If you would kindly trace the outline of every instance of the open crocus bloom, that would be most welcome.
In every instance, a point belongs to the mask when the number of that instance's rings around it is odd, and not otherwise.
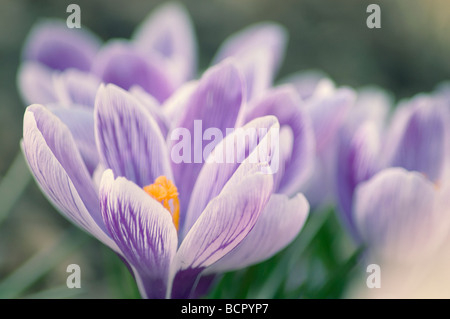
[[[59,109],[53,112],[41,105],[33,105],[27,108],[24,119],[23,150],[30,168],[40,187],[50,200],[66,217],[113,249],[125,260],[133,272],[143,297],[154,298],[187,298],[196,296],[201,276],[244,267],[270,257],[288,244],[300,232],[310,208],[302,194],[290,198],[286,195],[275,193],[274,176],[271,171],[274,155],[279,153],[279,142],[271,137],[280,128],[277,119],[272,116],[256,118],[217,142],[205,163],[174,163],[171,158],[174,141],[165,140],[157,122],[140,99],[111,84],[99,88],[95,100],[94,117],[90,111],[75,108]],[[181,103],[185,110],[177,122],[195,135],[193,121],[200,118],[205,128],[215,127],[222,131],[243,121],[244,87],[239,70],[229,62],[224,62],[205,73]],[[232,161],[218,161],[229,149],[230,144],[233,150]],[[248,143],[238,144],[239,138],[249,138]],[[257,134],[247,135],[247,129],[253,130]],[[200,150],[193,145],[194,152]]]

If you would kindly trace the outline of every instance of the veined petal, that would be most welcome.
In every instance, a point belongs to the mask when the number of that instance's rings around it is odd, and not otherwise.
[[[260,262],[271,257],[289,244],[298,234],[302,228],[305,222],[309,212],[309,205],[306,199],[303,195],[299,194],[290,199],[285,195],[277,194],[273,194],[257,221],[254,227],[243,241],[233,250],[205,271],[205,273],[211,273],[222,272],[240,269]]]
[[[271,57],[270,67],[272,75],[275,75],[281,65],[284,56],[288,35],[287,30],[279,24],[271,22],[264,22],[262,23],[254,24],[232,35],[223,42],[214,59],[214,64],[219,62],[228,57],[235,57],[239,59],[242,56],[254,50],[264,50],[270,53]]]
[[[209,69],[200,79],[193,92],[188,92],[189,101],[185,104],[184,112],[173,130],[169,134],[169,148],[171,152],[173,170],[177,187],[180,189],[180,201],[181,207],[187,207],[191,192],[204,161],[203,153],[206,146],[203,142],[206,130],[218,132],[220,136],[211,136],[217,144],[227,133],[227,129],[233,128],[240,125],[242,118],[241,107],[244,100],[244,86],[241,74],[235,65],[229,61],[224,62]],[[179,145],[187,144],[189,148],[187,160],[184,155],[187,150],[183,149],[183,156],[179,156],[176,151]],[[189,141],[185,141],[185,135],[176,135],[187,131]],[[181,157],[180,159],[174,160],[175,157]],[[177,140],[182,137],[181,141]]]
[[[244,126],[235,130],[221,141],[208,156],[206,162],[203,166],[193,189],[187,212],[181,222],[181,233],[183,238],[197,220],[205,208],[211,200],[220,194],[226,184],[239,168],[241,164],[251,161],[254,164],[269,162],[272,158],[276,161],[280,159],[277,156],[271,157],[272,153],[279,152],[279,138],[278,136],[279,124],[277,120],[274,116],[267,116],[252,120]],[[278,164],[273,162],[274,166]]]
[[[35,103],[45,104],[55,102],[58,100],[56,94],[52,78],[53,70],[36,62],[28,61],[24,61],[19,68],[17,82],[18,88],[23,101],[28,105]]]
[[[177,246],[177,233],[170,214],[162,205],[147,194],[138,186],[122,177],[115,179],[111,170],[107,170],[103,175],[100,187],[100,205],[103,219],[110,234],[121,250],[124,257],[132,266],[138,278],[139,289],[144,297],[151,298],[164,298],[166,294],[170,264],[176,252]]]
[[[158,125],[147,110],[137,99],[127,92],[113,85],[101,86],[97,95],[94,113],[97,146],[102,164],[107,168],[111,168],[116,176],[122,176],[142,187],[153,183],[156,178],[162,175],[173,181],[168,154],[167,147]]]
[[[52,69],[63,70],[70,68],[75,68],[84,71],[89,71],[94,57],[102,42],[92,33],[84,27],[81,29],[69,29],[64,21],[48,19],[39,22],[34,26],[27,38],[24,46],[23,53],[25,59],[35,61],[47,66]]]
[[[261,173],[261,165],[247,163],[247,165],[241,165],[234,175],[225,186],[220,194],[210,202],[183,241],[176,255],[171,273],[173,280],[173,286],[170,292],[173,298],[187,297],[192,293],[197,276],[205,268],[213,264],[232,250],[243,240],[254,226],[269,199],[273,189],[273,175]]]
[[[24,129],[22,146],[25,157],[32,172],[43,192],[49,199],[66,217],[77,225],[93,235],[117,252],[118,248],[105,232],[105,227],[101,218],[98,202],[98,195],[69,130],[59,119],[43,106],[33,105],[28,107],[24,117]]]
[[[162,134],[164,138],[167,136],[169,124],[163,111],[157,100],[140,87],[135,85],[130,88],[129,92],[140,101],[142,105],[146,108],[158,124]]]
[[[153,56],[156,52],[165,60],[172,76],[175,80],[177,87],[195,75],[197,62],[197,54],[195,33],[193,27],[190,17],[184,6],[179,3],[165,3],[156,8],[136,30],[133,36],[133,41],[137,48],[146,55]]]
[[[168,99],[163,102],[162,109],[163,113],[168,122],[169,131],[174,128],[176,128],[177,123],[181,122],[181,118],[184,117],[184,112],[186,112],[186,109],[190,100],[191,96],[195,91],[198,85],[198,81],[194,81],[187,82],[177,89]]]
[[[447,236],[448,224],[444,220],[443,212],[435,209],[437,191],[434,185],[421,174],[416,172],[409,172],[401,168],[390,168],[381,171],[369,180],[359,185],[356,190],[354,204],[354,214],[355,224],[361,237],[373,254],[383,260],[409,262],[419,261],[433,253]]]
[[[114,84],[126,90],[134,85],[138,85],[154,97],[161,102],[170,96],[174,89],[173,83],[169,76],[164,69],[164,64],[161,64],[158,57],[146,57],[130,44],[123,41],[115,40],[106,45],[98,54],[93,65],[92,72],[100,78],[103,82]]]
[[[285,193],[290,195],[296,192],[303,183],[311,176],[314,164],[315,154],[315,146],[314,133],[310,119],[303,108],[302,102],[292,86],[286,85],[271,90],[255,101],[249,107],[246,113],[246,119],[253,119],[261,116],[270,115],[274,115],[277,117],[281,127],[288,126],[292,131],[294,140],[290,157],[285,159],[284,168],[284,172],[280,182],[278,192]]]

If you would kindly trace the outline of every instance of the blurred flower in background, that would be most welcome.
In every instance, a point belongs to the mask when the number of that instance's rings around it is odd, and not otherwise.
[[[1,124],[0,191],[0,222],[4,219],[0,234],[0,298],[24,296],[57,298],[74,296],[130,298],[141,297],[275,298],[408,297],[448,297],[448,239],[447,206],[450,139],[448,130],[449,90],[448,35],[447,2],[438,0],[427,6],[419,1],[381,1],[382,29],[372,30],[365,28],[366,8],[364,3],[337,6],[331,1],[306,0],[276,4],[268,0],[244,2],[232,1],[198,5],[192,1],[178,3],[138,1],[125,12],[119,2],[81,2],[83,28],[69,30],[64,23],[66,3],[40,7],[29,1],[4,4],[2,20],[18,37],[0,34],[0,46],[5,49],[2,97]],[[204,123],[200,133],[215,127],[223,133],[224,141],[215,143],[216,153],[237,134],[226,135],[226,128],[279,126],[279,170],[270,177],[254,174],[254,165],[218,165],[214,163],[174,163],[167,155],[177,149],[172,134],[176,128],[186,128],[193,135],[198,118]],[[67,217],[121,255],[127,267],[114,254],[58,219],[34,186],[27,188],[30,176],[20,152],[8,170],[19,143],[23,107],[35,103],[24,112],[23,149],[36,180],[51,202]],[[69,292],[64,284],[68,262],[82,264],[84,290]],[[243,202],[254,203],[249,224],[241,224],[237,215],[224,213],[234,202],[238,208]],[[369,263],[381,266],[381,288],[370,288],[366,282]],[[220,238],[239,228],[238,236],[210,254]],[[190,144],[194,152],[204,152],[206,147]],[[16,95],[15,83],[24,103]]]

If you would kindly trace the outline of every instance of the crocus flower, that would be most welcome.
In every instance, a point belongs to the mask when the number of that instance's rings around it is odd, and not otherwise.
[[[388,168],[381,171],[365,182],[358,186],[355,193],[353,218],[355,227],[360,235],[361,240],[367,245],[367,251],[362,262],[364,268],[371,264],[379,265],[379,287],[370,289],[366,284],[366,279],[362,278],[353,285],[348,292],[348,297],[367,298],[448,298],[450,294],[450,276],[448,270],[450,265],[449,242],[450,231],[449,212],[449,190],[448,183],[437,185],[421,173],[400,168]]]
[[[150,14],[135,30],[129,39],[112,39],[103,44],[94,34],[84,27],[80,29],[68,29],[64,21],[54,20],[44,20],[37,23],[32,29],[25,42],[23,53],[23,62],[18,73],[18,88],[26,104],[36,103],[66,105],[85,103],[92,105],[96,90],[101,82],[115,84],[127,90],[138,86],[154,97],[160,105],[177,89],[186,82],[195,78],[197,74],[197,47],[195,34],[192,22],[184,6],[179,3],[165,3],[154,9]],[[281,26],[270,21],[253,25],[231,36],[221,45],[211,65],[215,65],[226,58],[233,56],[242,69],[247,83],[247,100],[251,99],[270,87],[283,58],[288,32]],[[81,86],[74,86],[73,83],[82,83]]]
[[[447,143],[448,133],[445,123],[448,119],[448,110],[440,97],[422,94],[400,104],[395,111],[389,124],[385,125],[388,106],[382,92],[378,92],[379,104],[372,91],[372,104],[361,104],[359,109],[353,110],[354,116],[349,118],[340,135],[340,153],[337,165],[340,169],[338,176],[340,212],[343,219],[356,241],[366,247],[365,255],[362,261],[363,265],[375,264],[381,267],[381,288],[368,289],[363,278],[352,288],[348,296],[389,298],[434,297],[449,296],[448,286],[450,279],[446,270],[450,262],[447,243],[450,230],[448,220],[448,185],[446,178],[448,159]]]
[[[138,26],[130,39],[115,39],[103,44],[99,38],[84,27],[80,29],[68,29],[64,21],[54,20],[42,20],[35,25],[26,39],[23,51],[23,61],[18,76],[18,85],[25,103],[67,103],[67,99],[60,100],[60,90],[66,90],[75,95],[81,88],[73,87],[70,83],[82,83],[83,91],[96,92],[100,82],[113,83],[126,89],[138,84],[160,102],[166,99],[178,86],[194,77],[196,70],[196,42],[191,21],[183,5],[175,3],[166,3],[157,8]],[[73,103],[78,104],[79,100],[74,100]]]
[[[360,105],[363,115],[349,120],[340,135],[339,154],[337,165],[339,169],[337,173],[338,195],[340,210],[345,221],[351,232],[355,234],[353,213],[354,197],[355,190],[361,182],[368,180],[380,170],[391,167],[402,167],[410,171],[416,171],[425,175],[432,182],[439,184],[442,180],[446,164],[447,131],[445,123],[448,118],[447,109],[442,105],[442,100],[429,96],[420,95],[409,101],[401,103],[397,108],[388,127],[384,129],[386,133],[382,134],[383,122],[386,112],[386,105],[379,104],[378,112],[376,104]],[[377,112],[380,116],[376,116]]]
[[[337,140],[338,133],[355,101],[356,95],[354,90],[348,87],[336,87],[334,83],[323,73],[315,71],[306,71],[291,75],[281,81],[293,86],[303,101],[303,107],[312,124],[315,143],[314,165],[309,178],[300,183],[297,190],[305,193],[312,207],[319,208],[335,201],[335,180],[336,168],[335,163],[338,155]]]
[[[186,91],[175,95],[176,99],[171,99],[172,107],[181,112],[177,124],[195,135],[193,121],[202,120],[204,130],[214,127],[225,133],[226,128],[243,127],[242,131],[233,132],[217,142],[205,163],[174,163],[172,156],[174,141],[163,137],[159,125],[139,98],[113,85],[101,86],[95,97],[94,118],[85,115],[90,111],[74,108],[58,109],[56,113],[41,105],[33,105],[27,108],[24,119],[23,150],[31,171],[42,190],[59,211],[76,224],[106,244],[124,259],[134,274],[142,296],[152,298],[184,298],[197,296],[197,284],[202,276],[247,266],[270,257],[289,243],[302,228],[310,207],[303,195],[298,194],[291,198],[274,192],[274,176],[270,170],[274,154],[278,154],[279,143],[273,142],[271,136],[280,127],[276,117],[258,117],[244,125],[245,81],[235,64],[227,60],[208,71]],[[244,154],[244,161],[218,162],[214,160],[230,142],[233,146],[235,159]],[[97,150],[98,164],[94,172],[89,172],[84,149]],[[247,136],[250,140],[239,147],[235,141],[245,135],[248,127],[258,134]],[[192,144],[193,151],[204,151],[205,147]],[[259,154],[258,161],[251,161],[252,154]]]

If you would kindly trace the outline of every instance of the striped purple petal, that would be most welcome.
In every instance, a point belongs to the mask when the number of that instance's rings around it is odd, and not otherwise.
[[[178,100],[184,107],[183,113],[180,117],[178,123],[174,125],[174,130],[169,133],[169,147],[172,159],[180,155],[177,150],[180,143],[187,143],[191,150],[187,161],[184,157],[176,161],[172,160],[172,166],[177,186],[180,190],[180,202],[183,207],[187,207],[191,192],[204,161],[203,154],[207,143],[203,143],[203,137],[206,130],[210,128],[220,131],[222,136],[226,136],[228,129],[240,125],[242,118],[241,106],[244,100],[244,86],[241,74],[235,65],[229,61],[224,62],[209,69],[201,78],[193,91],[185,95],[188,101]],[[189,135],[190,140],[187,141],[185,136],[177,135],[182,131]]]
[[[74,140],[68,128],[59,119],[43,106],[39,105],[32,105],[25,111],[22,147],[25,157],[36,180],[43,192],[62,214],[77,225],[95,236],[104,243],[117,251],[117,247],[105,232],[105,226],[101,217],[98,202],[98,195]]]
[[[268,201],[273,190],[273,175],[261,173],[261,165],[247,163],[247,165],[241,165],[217,197],[210,201],[202,214],[192,227],[181,244],[174,261],[174,265],[172,269],[173,284],[171,296],[175,298],[188,298],[192,292],[197,278],[201,271],[214,263],[234,249],[247,235],[251,231]]]
[[[117,244],[128,263],[132,266],[142,295],[147,298],[166,298],[169,269],[177,248],[177,236],[176,229],[172,221],[172,216],[162,205],[147,194],[138,186],[122,177],[115,179],[111,170],[107,170],[104,174],[100,186],[100,205],[103,219],[111,236]]]
[[[182,239],[202,213],[205,208],[212,199],[219,195],[223,188],[227,183],[236,171],[245,160],[250,161],[249,154],[264,154],[269,155],[269,153],[278,151],[278,140],[275,132],[280,128],[276,118],[272,116],[266,116],[254,120],[225,137],[212,151],[202,169],[194,186],[186,215],[180,219]],[[254,164],[262,162],[270,157],[265,157],[255,158]],[[233,150],[231,157],[230,150]],[[246,137],[248,142],[245,142]]]
[[[289,244],[298,234],[302,228],[307,218],[309,211],[309,205],[306,199],[303,195],[299,194],[290,199],[285,195],[277,194],[273,194],[258,219],[254,227],[243,241],[232,251],[221,259],[207,270],[206,273],[212,273],[229,271],[243,268],[267,259],[271,257]]]
[[[105,87],[103,85],[98,91],[94,113],[96,139],[101,163],[107,168],[111,168],[116,176],[122,176],[142,187],[153,183],[156,178],[162,175],[173,181],[168,154],[167,146],[157,123],[143,105],[133,96],[120,88],[110,84]]]

